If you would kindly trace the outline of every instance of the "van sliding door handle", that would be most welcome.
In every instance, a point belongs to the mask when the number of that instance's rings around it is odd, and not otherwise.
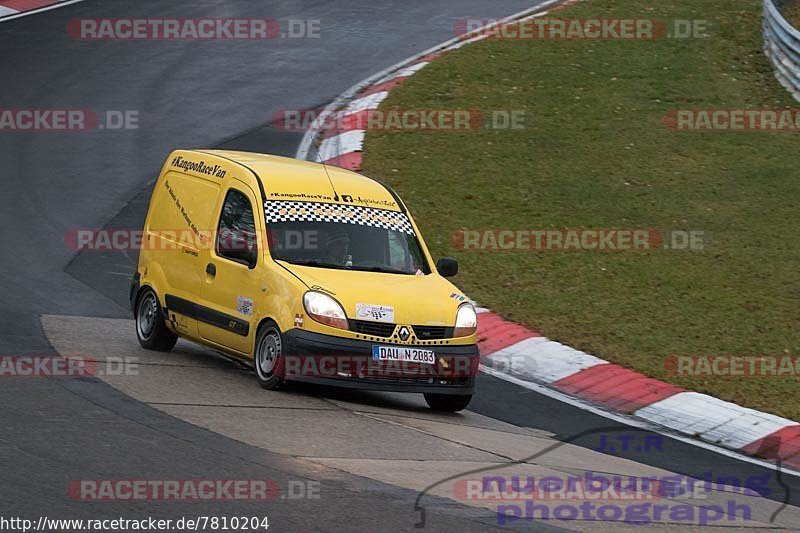
[[[213,263],[209,263],[206,267],[206,273],[211,276],[215,276],[216,274],[216,268],[214,264]]]

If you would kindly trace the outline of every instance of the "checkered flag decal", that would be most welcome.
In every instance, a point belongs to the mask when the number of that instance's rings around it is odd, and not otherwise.
[[[410,221],[404,213],[379,209],[357,206],[326,203],[291,201],[265,201],[265,214],[267,224],[277,222],[326,222],[345,223],[382,228],[414,235],[414,231]]]

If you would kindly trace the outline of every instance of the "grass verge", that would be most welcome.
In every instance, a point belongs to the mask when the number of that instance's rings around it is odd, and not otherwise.
[[[779,8],[784,17],[796,28],[800,27],[800,3],[796,0],[786,0]]]
[[[578,41],[487,40],[461,48],[438,59],[391,93],[381,109],[440,109],[525,110],[526,129],[459,132],[372,131],[366,137],[364,172],[390,182],[409,204],[435,256],[455,255],[463,267],[455,282],[478,302],[551,338],[655,377],[751,407],[800,421],[800,380],[796,377],[680,377],[669,374],[663,361],[671,355],[794,355],[800,353],[800,307],[798,213],[800,186],[796,173],[798,135],[784,132],[677,132],[664,126],[664,115],[678,109],[767,109],[791,107],[795,104],[774,78],[761,48],[761,7],[751,0],[590,0],[558,12],[558,17],[702,19],[713,23],[708,38],[643,41]],[[705,232],[703,251],[654,250],[649,252],[467,251],[455,249],[450,236],[459,229],[651,228]]]

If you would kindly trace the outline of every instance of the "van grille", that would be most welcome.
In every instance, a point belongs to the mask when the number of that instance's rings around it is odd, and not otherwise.
[[[452,337],[452,333],[448,327],[444,326],[424,326],[416,325],[412,327],[416,336],[420,340],[429,340],[442,339]]]
[[[390,337],[395,329],[396,325],[392,323],[385,323],[356,320],[350,320],[350,329],[358,333],[379,337]]]

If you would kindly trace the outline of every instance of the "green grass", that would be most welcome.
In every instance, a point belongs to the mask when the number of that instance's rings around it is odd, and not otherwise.
[[[527,112],[526,130],[460,132],[369,132],[365,146],[365,173],[389,181],[408,202],[435,256],[455,256],[462,265],[456,283],[475,300],[556,340],[653,376],[740,404],[800,420],[800,380],[793,378],[678,378],[666,374],[663,360],[672,354],[703,355],[732,354],[777,355],[800,353],[800,182],[797,171],[799,137],[793,133],[675,132],[664,127],[663,116],[671,110],[690,108],[782,108],[796,105],[775,80],[761,49],[761,3],[751,0],[590,0],[558,13],[559,17],[640,17],[713,20],[710,38],[648,41],[483,41],[444,55],[390,94],[382,109],[515,109]],[[705,231],[706,247],[701,252],[499,252],[454,250],[450,237],[458,229],[647,228]]]
[[[786,0],[782,6],[780,6],[780,10],[784,17],[791,23],[793,27],[800,28],[800,3],[796,0]]]

